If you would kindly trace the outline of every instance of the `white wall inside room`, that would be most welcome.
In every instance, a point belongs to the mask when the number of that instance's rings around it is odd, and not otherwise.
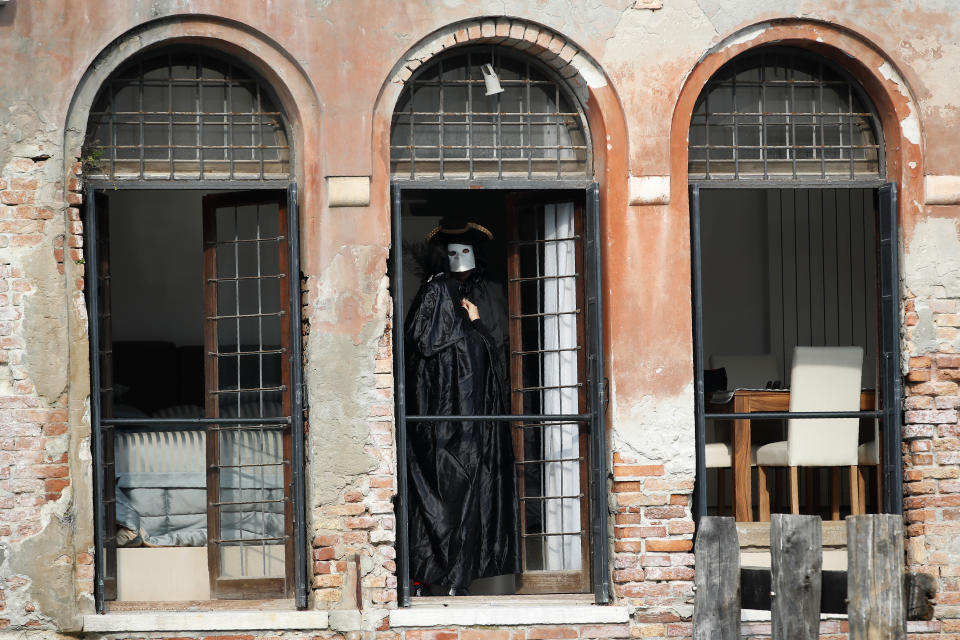
[[[202,198],[205,192],[198,190],[158,190],[152,191],[130,190],[107,190],[111,244],[113,335],[115,341],[165,341],[183,345],[199,345],[203,343],[203,291]]]
[[[779,380],[788,385],[793,348],[798,345],[813,346],[856,345],[864,347],[863,387],[875,387],[877,326],[875,213],[870,189],[702,189],[701,194],[701,232],[704,366],[708,366],[711,354],[773,354],[779,364]]]
[[[767,215],[766,191],[737,189],[701,190],[701,233],[703,324],[703,345],[705,365],[709,366],[709,356],[716,354],[763,354],[770,350]]]

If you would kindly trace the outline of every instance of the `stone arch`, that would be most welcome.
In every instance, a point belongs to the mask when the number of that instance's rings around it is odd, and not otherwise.
[[[435,31],[411,49],[395,64],[381,93],[380,104],[392,107],[396,103],[405,83],[419,67],[447,49],[468,44],[494,44],[512,48],[537,58],[556,71],[567,83],[584,105],[588,103],[589,89],[607,86],[605,75],[592,57],[568,39],[547,27],[527,20],[505,17],[471,19],[452,24]]]
[[[709,79],[725,64],[740,54],[760,46],[774,44],[808,50],[829,60],[847,72],[861,84],[876,108],[884,136],[887,180],[898,183],[901,224],[906,231],[910,230],[920,211],[923,189],[923,137],[917,104],[906,80],[892,59],[867,39],[846,28],[826,23],[796,20],[783,20],[750,25],[726,37],[706,52],[686,78],[675,107],[671,127],[671,201],[682,204],[677,210],[686,210],[688,168],[687,137],[695,102]]]

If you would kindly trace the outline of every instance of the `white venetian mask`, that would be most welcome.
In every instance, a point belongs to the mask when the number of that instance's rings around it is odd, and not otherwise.
[[[476,268],[474,249],[472,245],[451,243],[447,245],[447,251],[450,272],[455,273],[468,271]]]

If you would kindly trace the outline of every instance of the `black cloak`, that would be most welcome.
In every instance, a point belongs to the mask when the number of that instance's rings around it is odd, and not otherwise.
[[[466,588],[473,579],[520,572],[519,512],[510,425],[501,421],[416,423],[408,420],[407,438],[410,562],[410,576],[421,583],[457,589]],[[503,415],[506,405],[506,311],[502,289],[474,273],[462,283],[443,272],[429,279],[418,292],[405,323],[407,413],[411,415]],[[479,319],[471,322],[460,302],[464,296],[478,307]]]

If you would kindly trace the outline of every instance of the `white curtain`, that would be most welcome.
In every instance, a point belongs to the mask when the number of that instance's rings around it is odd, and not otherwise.
[[[575,241],[569,240],[549,241],[573,237],[575,233],[573,203],[545,205],[544,241],[543,322],[543,381],[542,404],[544,414],[578,414],[577,320],[576,311],[576,278],[572,277],[575,273]],[[576,535],[545,536],[544,568],[548,570],[577,570],[581,568],[580,498],[562,498],[558,496],[577,496],[580,490],[578,428],[576,422],[546,426],[543,431],[543,460],[570,459],[564,462],[545,462],[544,467],[544,533],[572,533]]]

